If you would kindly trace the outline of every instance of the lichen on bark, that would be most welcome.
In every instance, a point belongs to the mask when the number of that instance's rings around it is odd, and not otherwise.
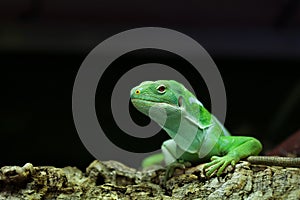
[[[194,167],[183,170],[178,169],[173,177],[163,185],[163,180],[165,173],[165,169],[160,166],[153,167],[142,171],[136,170],[116,161],[98,161],[96,160],[88,166],[84,173],[75,167],[56,168],[49,166],[34,166],[28,162],[23,167],[15,166],[5,166],[0,169],[0,199],[30,199],[34,200],[43,199],[104,199],[178,199],[272,199],[300,199],[300,168],[289,168],[259,165],[252,165],[245,161],[239,162],[234,168],[228,167],[226,172],[220,177],[216,177],[206,178],[203,173],[203,165],[199,165]]]

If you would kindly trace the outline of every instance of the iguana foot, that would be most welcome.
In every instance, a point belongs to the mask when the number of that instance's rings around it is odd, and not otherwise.
[[[166,167],[166,172],[163,182],[164,186],[165,185],[168,179],[172,177],[176,169],[185,169],[186,167],[190,167],[191,165],[191,163],[189,162],[181,161],[177,161],[172,163]]]
[[[217,169],[217,176],[220,176],[227,166],[231,164],[232,166],[236,166],[235,165],[240,159],[236,157],[229,155],[225,155],[227,156],[220,157],[216,156],[212,156],[211,159],[212,161],[204,165],[203,169],[208,169],[205,175],[208,177],[210,177]]]

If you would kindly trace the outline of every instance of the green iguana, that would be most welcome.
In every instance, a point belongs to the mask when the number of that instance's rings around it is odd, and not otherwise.
[[[167,179],[173,174],[174,168],[188,163],[193,164],[203,163],[209,161],[204,167],[206,170],[206,176],[211,176],[215,171],[218,177],[230,163],[233,167],[238,161],[251,155],[258,155],[262,149],[261,143],[256,139],[252,137],[240,136],[232,136],[224,127],[202,104],[197,98],[180,83],[173,80],[160,80],[156,81],[146,81],[135,87],[131,91],[131,100],[134,106],[141,112],[148,116],[162,127],[172,139],[165,141],[162,145],[162,154],[157,154],[146,158],[143,162],[143,167],[159,163],[164,160],[167,166]]]

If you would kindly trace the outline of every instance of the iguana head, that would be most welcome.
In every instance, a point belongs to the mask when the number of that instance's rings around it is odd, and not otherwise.
[[[159,124],[163,128],[165,129],[172,138],[179,132],[185,137],[184,133],[189,132],[194,133],[199,129],[203,129],[211,125],[211,115],[203,106],[200,101],[198,101],[196,97],[181,84],[173,80],[160,80],[156,81],[146,81],[133,88],[130,93],[133,105],[141,112],[148,116]]]
[[[130,93],[131,97],[131,100],[133,104],[138,110],[151,118],[159,124],[161,125],[167,116],[168,119],[180,118],[181,111],[184,109],[184,98],[189,92],[183,85],[173,80],[159,80],[157,81],[147,81],[143,82],[139,85],[133,88]]]

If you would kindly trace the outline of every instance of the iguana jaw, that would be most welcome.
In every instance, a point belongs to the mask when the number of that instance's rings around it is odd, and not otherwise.
[[[173,109],[177,109],[179,108],[178,105],[168,103],[164,102],[161,102],[153,100],[148,100],[137,98],[131,98],[132,103],[137,107],[141,107],[142,106],[147,107],[149,108],[153,106],[168,107],[172,107]]]
[[[161,127],[166,127],[166,122],[171,120],[171,121],[175,119],[180,119],[181,114],[181,108],[176,105],[171,104],[163,102],[159,102],[148,100],[140,99],[136,98],[132,98],[131,100],[134,106],[138,110],[149,117],[153,120],[157,122]]]
[[[177,106],[179,105],[176,105],[164,102],[160,102],[151,100],[147,100],[138,98],[131,98],[131,101],[136,108],[141,112],[149,116],[149,109],[153,107],[162,108],[166,110],[167,112],[171,112],[174,113],[179,111],[181,109]]]

